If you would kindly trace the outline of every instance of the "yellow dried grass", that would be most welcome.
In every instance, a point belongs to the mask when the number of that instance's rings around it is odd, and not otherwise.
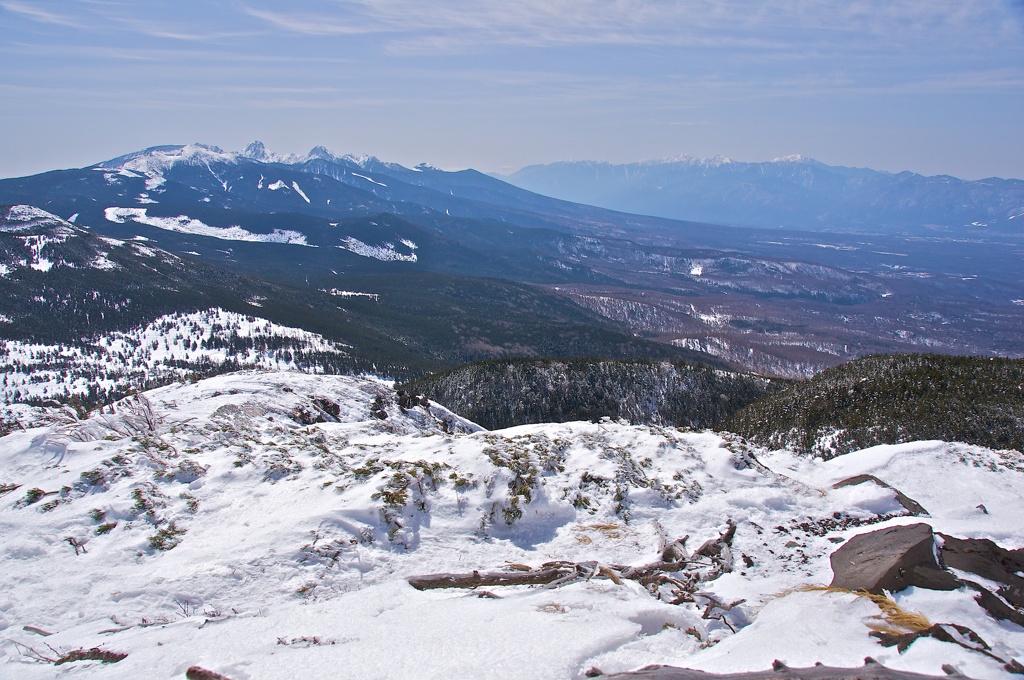
[[[796,592],[818,592],[850,594],[860,598],[866,598],[876,605],[882,613],[875,618],[879,621],[866,624],[873,630],[887,632],[917,632],[925,630],[932,626],[931,622],[921,613],[906,610],[888,596],[871,593],[865,590],[852,590],[830,586],[814,585],[805,585],[781,593],[780,597]]]

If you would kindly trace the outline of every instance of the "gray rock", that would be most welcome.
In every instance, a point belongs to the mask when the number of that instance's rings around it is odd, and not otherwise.
[[[998,582],[1005,585],[998,593],[1017,608],[1024,607],[1024,579],[1017,574],[1024,569],[1024,555],[1020,550],[1014,551],[1006,550],[988,539],[965,539],[939,534],[942,539],[941,558],[946,567],[972,573],[989,580]]]
[[[833,488],[838,489],[847,486],[853,486],[868,483],[873,483],[879,486],[893,491],[897,501],[913,516],[928,516],[929,514],[921,504],[916,501],[877,477],[869,474],[861,474],[841,481],[834,484]]]
[[[869,657],[865,661],[865,665],[858,668],[842,668],[830,667],[819,664],[808,668],[791,668],[776,660],[771,670],[754,672],[718,674],[669,666],[650,666],[636,671],[603,675],[595,669],[587,673],[587,677],[597,677],[603,680],[935,680],[952,678],[966,678],[951,667],[943,666],[947,676],[935,676],[891,669],[881,665]]]
[[[895,592],[912,585],[937,590],[955,590],[961,585],[955,576],[943,570],[936,560],[934,552],[934,536],[930,525],[922,523],[912,525],[896,526],[854,536],[830,556],[834,577],[830,586],[852,590],[866,590],[880,595],[885,590]]]

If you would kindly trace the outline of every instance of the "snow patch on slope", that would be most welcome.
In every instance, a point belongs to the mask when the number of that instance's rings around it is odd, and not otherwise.
[[[298,182],[293,181],[291,185],[294,190],[298,193],[300,197],[310,204],[310,200],[306,194],[302,190],[297,183]]]
[[[170,231],[216,238],[223,240],[253,242],[278,243],[315,247],[307,243],[305,235],[295,231],[276,229],[267,235],[250,232],[239,226],[233,226],[225,228],[211,226],[187,216],[166,217],[148,216],[146,208],[107,207],[104,212],[106,220],[116,223],[124,223],[131,221]]]
[[[384,261],[417,262],[418,258],[415,251],[407,255],[397,252],[393,243],[387,242],[380,246],[372,246],[350,236],[343,239],[343,244],[335,246],[362,256]],[[404,239],[400,241],[412,250],[416,247],[414,243]]]

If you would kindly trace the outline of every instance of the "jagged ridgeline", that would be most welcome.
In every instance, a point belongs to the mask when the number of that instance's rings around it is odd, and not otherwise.
[[[870,446],[922,440],[958,441],[992,448],[1024,450],[1024,360],[923,354],[873,355],[824,371],[808,381],[791,384],[788,389],[749,406],[728,418],[722,426],[755,442],[773,448],[787,447],[827,459]]]
[[[637,423],[698,427],[707,427],[759,399],[788,385],[787,381],[721,370],[710,366],[680,361],[574,359],[515,359],[477,362],[411,382],[399,388],[429,398],[489,429],[497,429],[525,424],[598,419],[605,416]]]

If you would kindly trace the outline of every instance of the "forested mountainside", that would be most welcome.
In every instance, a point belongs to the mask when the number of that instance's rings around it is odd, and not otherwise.
[[[374,361],[434,372],[473,360],[531,356],[697,359],[685,349],[711,355],[753,372],[800,378],[853,358],[883,352],[936,352],[1020,357],[1024,341],[1024,274],[1020,265],[1019,203],[1009,189],[976,186],[978,200],[996,195],[1004,230],[987,208],[951,226],[907,233],[823,233],[816,219],[809,231],[794,231],[803,221],[771,221],[772,228],[758,229],[721,226],[730,213],[714,211],[716,225],[633,215],[546,198],[473,171],[447,172],[427,167],[407,168],[373,159],[336,156],[319,147],[302,157],[278,157],[256,143],[240,154],[201,145],[153,147],[88,167],[0,180],[0,204],[28,204],[141,254],[139,244],[222,270],[211,282],[246,276],[307,292],[339,291],[334,300],[353,324],[374,329],[380,343],[345,342],[377,355]],[[68,272],[25,255],[26,241],[13,254],[32,273],[58,278]],[[801,210],[824,215],[800,185],[795,197],[781,190],[766,195],[790,196]],[[823,168],[796,162],[793,172],[824,187]],[[877,205],[913,203],[925,195],[899,190]],[[380,355],[405,349],[420,356],[394,361]],[[110,257],[91,261],[100,266],[115,260],[120,246],[103,247]],[[728,171],[729,181],[761,175]],[[276,303],[275,296],[262,293],[267,311]],[[944,197],[949,186],[939,181],[933,188]],[[725,207],[737,205],[733,193],[727,192]],[[175,307],[159,313],[199,311]],[[330,332],[286,322],[328,336]],[[161,290],[159,304],[172,294]]]
[[[747,405],[780,389],[790,382],[721,370],[711,366],[680,361],[573,359],[514,359],[477,362],[406,384],[400,388],[412,394],[423,395],[491,430],[518,425],[608,418],[635,423],[707,428]]]
[[[999,449],[1024,450],[1024,360],[1015,359],[949,356],[930,354],[873,355],[829,369],[804,382],[791,383],[785,390],[752,404],[725,420],[722,426],[768,448],[789,447],[827,459],[870,446],[922,440],[958,441]]]
[[[320,373],[369,373],[404,380],[485,357],[517,354],[536,355],[682,358],[698,353],[624,334],[595,314],[532,285],[428,273],[396,273],[384,278],[346,277],[343,289],[283,284],[255,274],[243,274],[166,251],[144,237],[121,239],[102,236],[33,206],[0,206],[0,403],[82,400],[88,405],[106,404],[135,389],[147,389],[195,374],[208,375],[242,368],[297,369]]]

